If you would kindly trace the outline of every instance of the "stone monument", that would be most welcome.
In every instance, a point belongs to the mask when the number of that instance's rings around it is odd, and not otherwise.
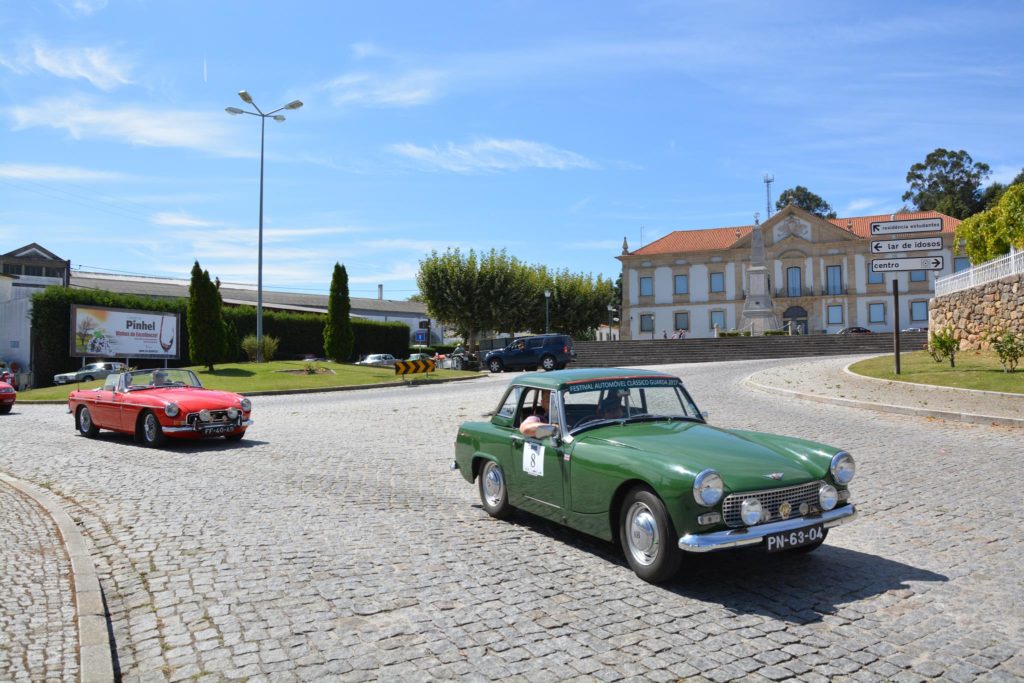
[[[751,236],[751,263],[747,270],[748,289],[742,315],[741,330],[750,329],[752,336],[762,336],[765,331],[780,329],[782,323],[774,311],[773,303],[769,290],[769,275],[765,260],[764,242],[758,214],[755,214],[755,222]]]

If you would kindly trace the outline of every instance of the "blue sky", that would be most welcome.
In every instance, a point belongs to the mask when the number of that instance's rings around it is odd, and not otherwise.
[[[380,282],[388,299],[413,295],[418,261],[433,249],[503,248],[527,262],[616,277],[623,236],[634,249],[673,230],[744,225],[765,208],[764,173],[774,175],[773,195],[801,183],[826,199],[841,216],[892,212],[901,206],[907,169],[936,147],[964,149],[993,168],[992,180],[1008,181],[1024,166],[1024,6],[1021,2],[461,2],[427,3],[93,0],[0,1],[0,253],[35,241],[83,269],[186,278],[194,260],[226,282],[256,283],[260,120],[226,115],[225,106],[244,107],[236,92],[246,88],[265,112],[298,98],[306,105],[266,129],[264,287],[325,293],[335,260],[347,265],[353,296],[374,296]]]

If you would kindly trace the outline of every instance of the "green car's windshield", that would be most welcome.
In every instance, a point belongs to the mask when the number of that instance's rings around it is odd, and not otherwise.
[[[570,431],[611,422],[682,419],[687,420],[702,420],[700,413],[678,379],[667,377],[636,377],[582,382],[571,385],[561,392],[566,421]]]

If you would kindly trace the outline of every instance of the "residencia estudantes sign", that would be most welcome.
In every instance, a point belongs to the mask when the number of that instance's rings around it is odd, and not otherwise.
[[[179,319],[178,314],[72,305],[70,355],[77,357],[179,359]]]

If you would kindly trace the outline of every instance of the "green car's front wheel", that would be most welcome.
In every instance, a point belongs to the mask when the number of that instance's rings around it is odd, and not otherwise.
[[[484,465],[479,477],[479,491],[482,504],[486,512],[493,517],[500,519],[504,519],[511,515],[513,508],[509,503],[506,481],[503,470],[496,462],[488,460]]]
[[[620,539],[626,559],[632,569],[641,579],[653,583],[663,582],[673,577],[679,569],[681,558],[680,552],[676,546],[676,534],[663,503],[652,491],[644,488],[632,489],[625,499],[620,514]]]

